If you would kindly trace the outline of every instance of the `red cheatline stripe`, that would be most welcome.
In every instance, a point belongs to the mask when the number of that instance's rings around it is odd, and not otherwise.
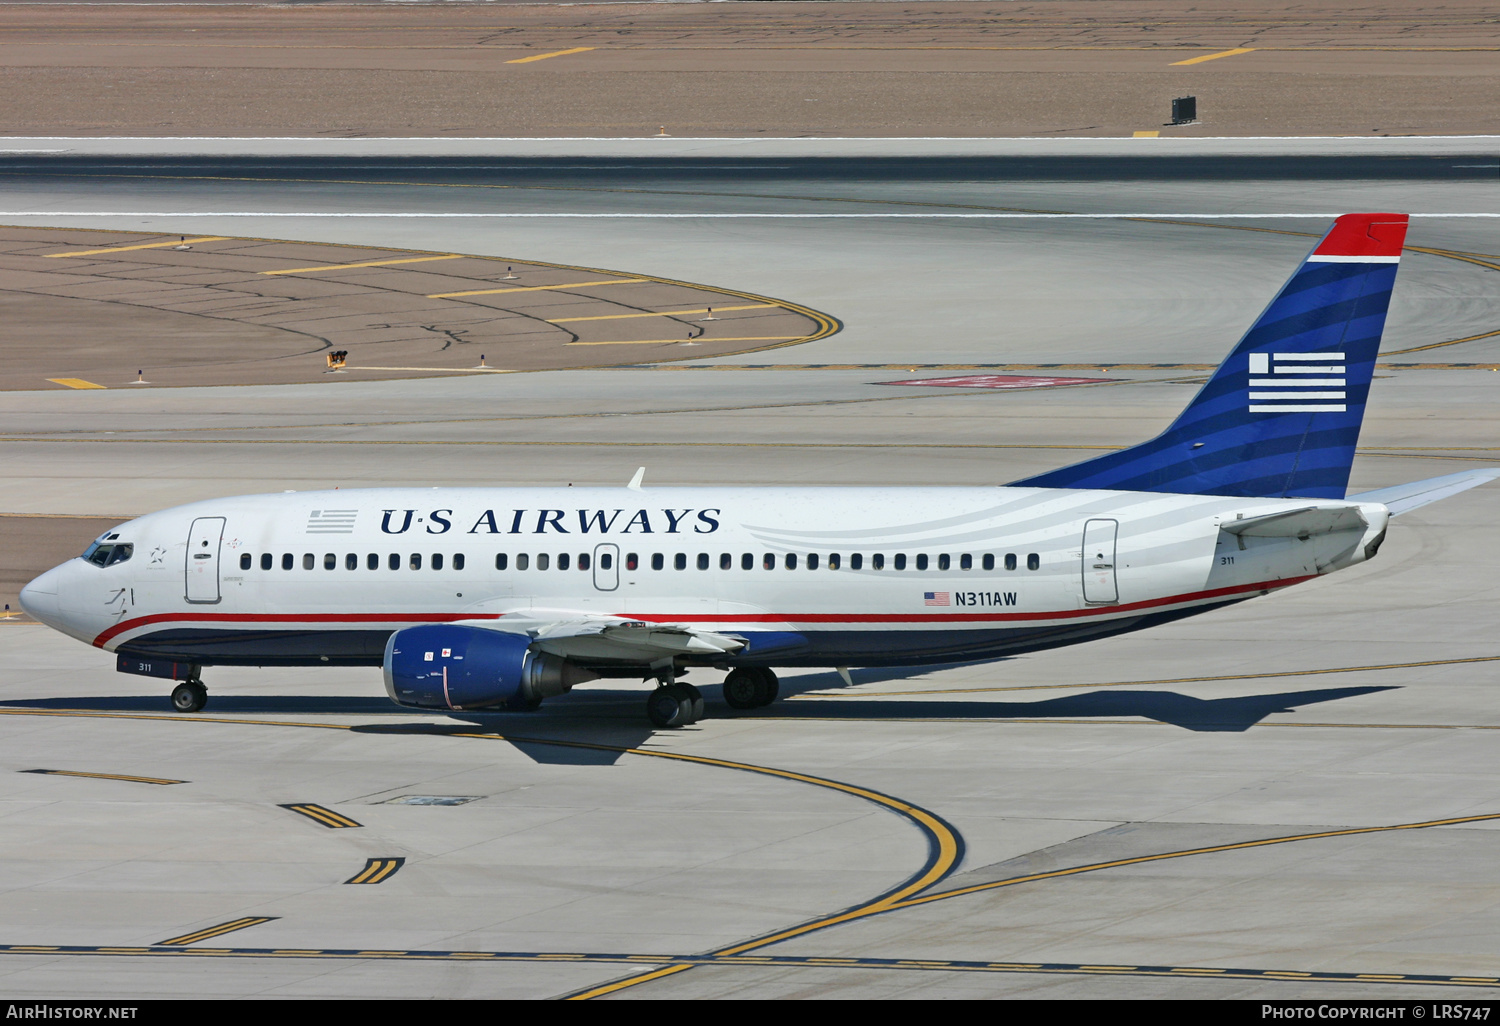
[[[1030,613],[974,613],[962,612],[925,614],[809,613],[783,614],[617,614],[624,618],[649,622],[685,623],[947,623],[951,624],[1057,620],[1110,616],[1122,613],[1292,586],[1313,579],[1317,574],[1228,587],[1130,603],[1080,609]],[[480,619],[501,620],[501,614],[215,614],[173,613],[143,617],[117,624],[95,638],[93,644],[100,647],[123,632],[156,623],[173,622],[255,624],[274,623],[438,623]]]

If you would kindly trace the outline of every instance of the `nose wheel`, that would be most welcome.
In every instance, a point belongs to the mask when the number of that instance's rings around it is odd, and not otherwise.
[[[179,712],[197,712],[205,707],[207,700],[207,689],[200,681],[192,680],[180,683],[173,690],[171,696],[171,702],[174,709]]]

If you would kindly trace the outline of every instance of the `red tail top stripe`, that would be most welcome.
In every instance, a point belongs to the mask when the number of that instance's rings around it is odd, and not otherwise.
[[[1314,252],[1313,256],[1374,257],[1399,257],[1408,226],[1408,215],[1396,213],[1352,213],[1338,217],[1333,226]]]

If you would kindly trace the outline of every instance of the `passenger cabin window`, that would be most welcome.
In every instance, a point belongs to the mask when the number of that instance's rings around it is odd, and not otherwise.
[[[938,556],[938,569],[941,571],[945,571],[950,569],[950,555],[945,553]]]
[[[697,557],[697,568],[700,570],[708,570],[710,566],[710,556],[706,553],[700,553]]]
[[[984,570],[989,571],[994,570],[995,564],[995,559],[993,554],[986,553],[983,557],[982,565]]]
[[[294,558],[293,554],[287,553],[282,556],[281,566],[284,571],[289,571],[293,569],[294,563]]]
[[[260,568],[264,571],[270,571],[273,567],[273,558],[272,554],[266,553],[261,555],[260,560]]]
[[[439,571],[443,569],[444,563],[444,556],[440,553],[434,553],[431,557],[431,569],[435,571]]]
[[[814,553],[807,555],[807,570],[817,570],[819,563],[819,555]]]
[[[380,558],[378,554],[374,553],[368,553],[366,563],[368,570],[378,570],[380,565]]]
[[[388,566],[389,570],[396,571],[401,569],[402,562],[399,553],[391,553],[388,557]]]
[[[1032,553],[1027,555],[1027,570],[1038,570],[1040,566],[1040,556],[1036,553]]]
[[[303,570],[313,570],[315,563],[315,558],[313,554],[309,553],[305,553],[303,556]]]
[[[732,569],[733,561],[732,555],[728,553],[721,553],[718,567],[722,570],[727,570]]]
[[[496,554],[495,563],[495,568],[498,570],[503,571],[507,569],[508,561],[508,556],[504,553]]]
[[[840,555],[837,553],[831,553],[828,557],[827,566],[829,570],[838,570],[840,567]]]
[[[347,570],[354,570],[358,569],[359,561],[358,554],[350,553],[345,555],[345,566]]]
[[[453,558],[452,567],[455,571],[460,571],[464,569],[465,565],[465,556],[462,554],[454,554]]]
[[[411,570],[421,570],[423,559],[421,553],[411,553],[409,561],[409,566]]]
[[[797,569],[798,563],[798,556],[794,553],[786,553],[784,563],[786,569],[791,570]]]
[[[570,561],[569,553],[560,553],[557,558],[557,570],[565,570],[569,569]]]
[[[862,569],[863,557],[861,553],[855,553],[850,555],[850,569],[857,571]]]
[[[516,556],[516,569],[519,571],[524,571],[528,569],[529,563],[529,559],[528,555],[523,553]]]
[[[685,570],[687,565],[687,558],[685,553],[679,553],[674,555],[674,566],[677,571]]]
[[[243,553],[240,558],[240,569],[244,570],[248,570],[251,568],[252,560],[252,556],[248,553]]]
[[[583,571],[587,571],[590,567],[590,555],[587,553],[580,553],[577,558],[576,565],[578,570]],[[607,561],[610,558],[606,555],[600,558]]]
[[[637,553],[626,553],[625,562],[625,570],[634,571],[638,570],[639,558]]]
[[[960,558],[960,569],[966,571],[973,569],[973,562],[971,554],[963,554]]]
[[[741,569],[748,571],[753,569],[755,564],[754,554],[750,553],[743,553],[741,557]]]
[[[651,570],[662,570],[664,566],[664,558],[662,553],[654,553],[651,558]]]
[[[765,553],[763,559],[763,568],[766,570],[774,570],[776,566],[776,556],[772,553]]]
[[[1006,571],[1013,571],[1017,569],[1017,558],[1015,553],[1008,553],[1005,557],[1004,563]]]
[[[906,570],[907,556],[903,553],[894,555],[893,565],[895,570],[899,571]]]
[[[611,553],[600,553],[598,558],[599,564],[599,568],[607,571],[612,569],[613,565],[613,557]],[[587,569],[586,563],[583,568]]]
[[[544,553],[536,555],[536,568],[540,571],[545,571],[549,569],[549,555]]]
[[[925,554],[918,554],[915,561],[916,569],[924,571],[928,569],[928,556]]]
[[[885,565],[885,554],[877,553],[872,555],[872,567],[876,570],[883,570]]]

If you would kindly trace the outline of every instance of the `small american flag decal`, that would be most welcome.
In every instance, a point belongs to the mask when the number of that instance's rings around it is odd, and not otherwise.
[[[950,605],[950,592],[924,592],[924,605],[929,606],[946,606]]]

